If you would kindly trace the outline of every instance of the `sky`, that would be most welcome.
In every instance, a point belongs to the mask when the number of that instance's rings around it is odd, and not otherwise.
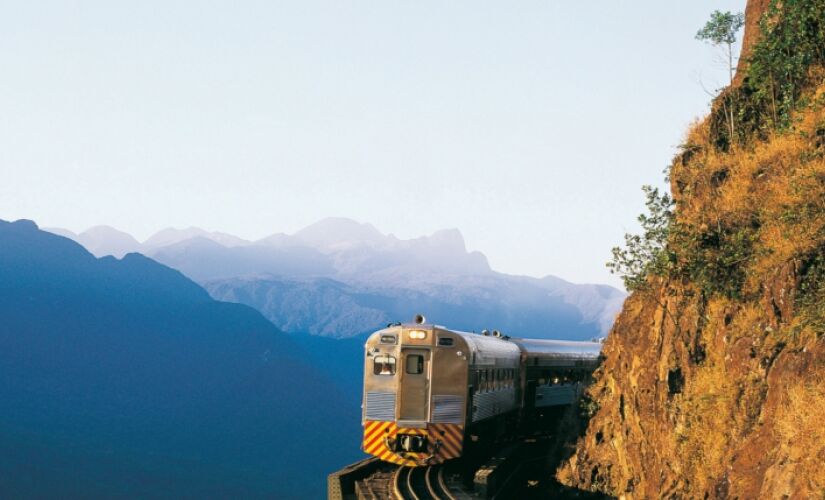
[[[328,216],[349,217],[405,239],[447,228],[459,228],[470,250],[483,251],[496,271],[540,277],[549,273],[574,282],[621,284],[605,267],[612,247],[622,242],[624,233],[637,230],[636,216],[644,210],[642,184],[666,187],[663,174],[691,122],[707,112],[710,92],[726,83],[727,71],[713,48],[693,38],[714,9],[744,11],[744,1],[478,1],[269,1],[16,2],[0,0],[0,220],[33,219],[40,225],[80,231],[97,224],[110,225],[144,239],[161,228],[197,226],[254,240],[276,232],[290,233]]]

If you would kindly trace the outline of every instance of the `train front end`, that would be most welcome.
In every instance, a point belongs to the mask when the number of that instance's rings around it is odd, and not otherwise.
[[[468,369],[467,345],[459,334],[431,325],[415,323],[388,327],[371,335],[365,344],[365,367],[362,420],[364,430],[362,448],[368,454],[378,457],[384,461],[406,466],[421,466],[437,464],[461,456],[464,442]]]

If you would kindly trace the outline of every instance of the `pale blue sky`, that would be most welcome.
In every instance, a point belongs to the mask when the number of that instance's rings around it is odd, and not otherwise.
[[[693,38],[712,10],[744,10],[744,1],[476,1],[110,2],[0,2],[0,219],[34,218],[41,226],[59,226],[78,231],[97,224],[109,224],[143,238],[164,227],[198,226],[251,238],[296,230],[326,216],[347,216],[406,238],[450,227],[460,228],[470,249],[484,251],[495,270],[538,276],[553,274],[572,281],[619,283],[603,265],[643,207],[642,183],[663,184],[663,171],[691,120],[705,113],[709,99],[698,80],[712,90],[727,78],[712,49]]]

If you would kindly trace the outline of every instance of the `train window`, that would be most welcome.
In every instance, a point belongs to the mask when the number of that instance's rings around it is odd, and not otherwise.
[[[395,357],[387,355],[376,355],[374,358],[374,371],[373,369],[375,375],[394,375],[396,370],[396,361]]]
[[[450,337],[439,337],[438,340],[438,345],[441,346],[453,346],[454,344],[454,339]]]
[[[406,362],[406,373],[411,374],[419,374],[423,373],[424,367],[424,359],[423,355],[411,354],[407,355]]]

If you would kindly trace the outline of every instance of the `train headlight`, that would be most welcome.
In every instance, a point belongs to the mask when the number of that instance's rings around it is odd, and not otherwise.
[[[427,331],[418,330],[414,330],[409,332],[409,335],[410,339],[421,340],[425,339],[427,335]]]

